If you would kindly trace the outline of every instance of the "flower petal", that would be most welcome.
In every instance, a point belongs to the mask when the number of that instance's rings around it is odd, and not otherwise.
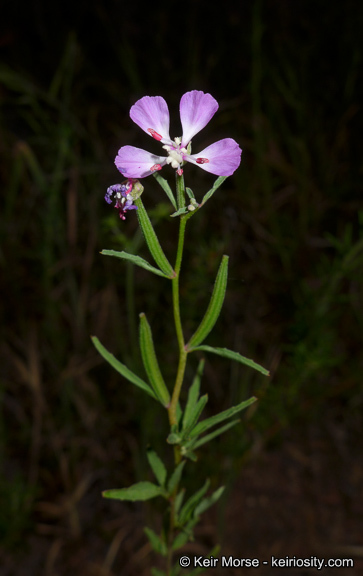
[[[206,171],[219,176],[230,176],[237,169],[240,164],[242,151],[236,141],[230,138],[226,138],[214,143],[203,150],[199,154],[189,155],[184,155],[184,158],[188,161],[200,167]]]
[[[209,93],[205,93],[201,91],[193,90],[183,95],[180,102],[180,117],[183,130],[182,142],[182,146],[186,147],[194,136],[196,134],[206,126],[218,109],[218,103]]]
[[[148,176],[157,170],[160,170],[162,166],[166,164],[166,158],[152,154],[142,149],[127,145],[121,148],[118,152],[118,154],[115,159],[115,164],[119,171],[127,178],[142,178]]]
[[[166,102],[162,97],[158,96],[153,97],[145,96],[136,102],[130,109],[130,117],[138,126],[148,134],[154,137],[155,139],[163,141],[163,140],[170,141],[169,131],[170,123],[170,119],[168,107]]]

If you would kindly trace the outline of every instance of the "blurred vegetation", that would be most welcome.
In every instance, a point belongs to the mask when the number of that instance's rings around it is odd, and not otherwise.
[[[242,166],[189,226],[181,289],[182,313],[187,331],[194,329],[208,301],[222,253],[230,254],[230,279],[224,311],[209,344],[230,347],[272,369],[271,381],[217,358],[208,358],[204,387],[210,394],[209,410],[240,401],[253,392],[261,398],[257,408],[250,411],[241,428],[216,444],[203,469],[216,476],[214,461],[234,459],[236,470],[253,446],[279,441],[281,432],[315,419],[337,418],[356,434],[362,432],[363,222],[362,169],[362,10],[353,0],[344,3],[264,1],[226,3],[223,11],[202,0],[184,3],[183,11],[164,4],[143,12],[141,2],[128,6],[116,1],[106,3],[53,3],[51,12],[42,0],[35,11],[24,5],[21,22],[16,17],[17,3],[7,4],[1,29],[0,102],[0,181],[2,186],[0,221],[1,326],[0,411],[0,534],[7,549],[17,547],[32,530],[44,538],[68,534],[75,540],[89,531],[112,539],[109,506],[100,499],[100,490],[126,485],[147,472],[143,452],[149,441],[162,452],[166,428],[145,397],[113,373],[92,348],[89,337],[92,333],[136,371],[141,370],[137,348],[137,314],[145,310],[152,325],[166,378],[171,381],[175,371],[175,338],[168,314],[169,286],[160,279],[98,254],[103,247],[146,252],[133,213],[123,223],[103,200],[106,187],[121,180],[112,162],[119,147],[127,143],[147,147],[150,143],[128,117],[129,106],[144,94],[163,95],[171,107],[173,135],[180,96],[189,89],[207,90],[220,102],[220,111],[197,139],[197,148],[229,135],[243,146]],[[166,200],[152,179],[146,180],[144,197],[167,253],[174,255],[176,232]],[[188,166],[184,176],[198,198],[211,186],[212,176]]]

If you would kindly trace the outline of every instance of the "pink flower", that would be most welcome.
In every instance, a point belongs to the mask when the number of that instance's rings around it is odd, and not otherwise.
[[[190,154],[190,144],[193,137],[208,124],[218,108],[218,103],[210,94],[195,90],[183,95],[180,102],[180,116],[183,132],[182,137],[171,140],[169,133],[170,119],[168,107],[164,99],[159,96],[152,97],[146,96],[137,101],[130,109],[130,117],[142,130],[162,144],[168,156],[159,156],[133,146],[125,146],[120,149],[115,159],[115,163],[119,171],[127,178],[143,178],[162,168],[165,164],[169,164],[181,175],[183,162],[189,162],[199,166],[206,171],[219,176],[230,176],[239,167],[242,151],[237,143],[231,138],[222,139],[207,147],[198,154]]]

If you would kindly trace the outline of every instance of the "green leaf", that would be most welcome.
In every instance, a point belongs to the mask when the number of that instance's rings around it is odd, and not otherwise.
[[[125,378],[135,385],[143,390],[156,400],[158,399],[154,392],[148,384],[144,382],[141,378],[136,375],[123,364],[116,359],[115,356],[108,352],[106,348],[102,345],[97,337],[93,336],[91,338],[94,345],[98,351],[109,364]]]
[[[199,519],[200,518],[192,518],[188,523],[183,529],[177,536],[174,541],[172,547],[174,551],[184,545],[187,541],[193,539],[193,530],[194,526],[198,523]]]
[[[191,412],[188,426],[183,432],[183,438],[187,438],[191,431],[197,423],[200,416],[208,400],[208,395],[206,394],[200,398],[195,406]]]
[[[225,488],[226,487],[222,486],[213,493],[210,497],[206,498],[203,500],[201,502],[196,508],[194,513],[196,517],[198,517],[203,513],[210,507],[215,503],[216,503],[223,493]]]
[[[145,527],[144,526],[144,531],[147,536],[154,551],[161,555],[165,557],[167,554],[167,548],[166,544],[151,528]]]
[[[238,353],[225,348],[219,348],[213,347],[206,345],[201,346],[196,346],[189,350],[189,352],[196,351],[196,350],[209,352],[229,359],[237,361],[254,369],[260,372],[264,375],[269,376],[270,372],[252,360],[245,357]]]
[[[162,487],[164,487],[166,479],[167,473],[166,469],[164,464],[155,451],[149,448],[147,451],[147,455],[148,461],[153,472],[157,480]]]
[[[164,179],[161,175],[156,172],[153,175],[155,179],[167,195],[173,206],[176,211],[177,207],[177,204],[174,196],[170,186],[166,179]]]
[[[179,434],[173,433],[172,433],[168,435],[167,439],[167,443],[170,444],[174,445],[175,444],[180,444],[182,440],[182,438]]]
[[[201,359],[198,365],[197,371],[192,384],[188,392],[188,397],[185,409],[182,429],[184,430],[189,427],[191,416],[199,397],[201,377],[203,373],[205,361]]]
[[[214,193],[222,184],[226,179],[228,177],[224,176],[219,176],[221,177],[217,178],[212,188],[207,192],[203,198],[201,205],[201,206],[205,204]]]
[[[225,295],[228,275],[228,256],[224,255],[221,262],[217,275],[213,291],[209,305],[204,317],[200,325],[192,337],[187,345],[187,348],[193,348],[199,345],[207,336],[213,328],[219,316],[223,303]]]
[[[150,264],[144,259],[136,255],[130,254],[123,251],[119,252],[114,250],[102,250],[101,253],[103,255],[107,255],[112,256],[126,260],[153,273],[163,277],[170,278],[167,274],[165,274],[160,270],[156,268]]]
[[[179,511],[183,501],[185,493],[185,488],[184,488],[180,490],[175,499],[174,510],[175,510],[175,514],[178,515]]]
[[[180,215],[187,214],[188,212],[188,208],[186,207],[182,207],[175,212],[171,214],[171,217],[175,217]]]
[[[186,544],[190,538],[190,533],[182,531],[183,532],[179,532],[179,533],[174,540],[172,545],[172,549],[175,551],[177,550]]]
[[[170,400],[170,396],[161,373],[155,352],[150,325],[149,324],[144,313],[139,314],[140,320],[140,346],[143,363],[151,385],[157,397],[164,406],[168,406]]]
[[[230,418],[236,414],[249,406],[254,403],[258,399],[255,397],[251,397],[251,398],[216,415],[206,419],[198,423],[192,431],[191,434],[192,437],[198,436],[206,431],[206,430],[223,421]]]
[[[193,192],[190,188],[186,187],[186,191],[189,198],[191,199],[195,199],[194,193]]]
[[[181,477],[186,461],[184,460],[178,464],[169,480],[167,488],[168,493],[171,494],[177,487],[181,478]]]
[[[178,521],[180,526],[189,521],[193,514],[194,510],[201,500],[207,491],[209,487],[210,483],[210,479],[207,479],[202,487],[193,495],[189,498],[183,507],[180,513]]]
[[[159,496],[165,497],[165,491],[159,486],[147,481],[143,481],[135,484],[127,488],[108,490],[102,492],[103,497],[111,499],[121,500],[128,501],[145,501],[153,498]]]
[[[211,433],[205,436],[201,439],[196,441],[192,441],[190,447],[189,445],[185,445],[184,449],[191,449],[195,450],[199,448],[201,446],[207,443],[216,437],[222,434],[240,422],[240,419],[236,419],[219,428]],[[187,451],[186,454],[184,455],[187,455]]]
[[[135,205],[138,207],[137,214],[140,225],[144,234],[147,245],[156,263],[160,269],[168,278],[175,278],[175,272],[166,257],[161,247],[150,220],[140,197],[135,201]]]

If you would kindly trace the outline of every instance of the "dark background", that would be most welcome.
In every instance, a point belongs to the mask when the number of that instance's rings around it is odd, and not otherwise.
[[[154,508],[102,500],[100,491],[149,478],[144,449],[150,443],[170,462],[165,440],[168,426],[155,405],[110,369],[94,350],[88,337],[93,333],[127,365],[142,375],[137,343],[137,314],[144,310],[152,326],[163,372],[170,386],[175,374],[176,348],[171,318],[169,285],[159,278],[98,254],[103,248],[133,250],[149,258],[132,212],[124,223],[103,200],[106,187],[121,180],[113,162],[119,146],[129,144],[159,150],[129,118],[129,107],[143,95],[163,95],[172,115],[171,136],[179,135],[178,108],[181,95],[192,88],[212,93],[221,108],[206,129],[196,137],[195,151],[222,137],[234,137],[243,149],[241,166],[190,223],[181,281],[182,314],[187,335],[192,332],[208,302],[222,254],[230,254],[229,284],[223,311],[208,344],[234,349],[271,369],[270,380],[216,357],[208,357],[201,389],[209,394],[208,415],[255,394],[260,402],[242,416],[242,423],[207,448],[185,476],[189,490],[197,490],[207,473],[214,487],[227,484],[227,497],[205,518],[187,551],[205,555],[219,541],[222,554],[263,559],[280,556],[355,558],[355,568],[338,572],[357,576],[362,566],[362,327],[363,323],[362,68],[363,7],[357,2],[261,0],[212,4],[201,0],[180,3],[25,1],[3,2],[0,38],[0,182],[1,354],[0,377],[0,575],[57,575],[100,576],[148,574],[154,559],[142,531],[143,524],[158,526],[158,502]],[[152,178],[146,179],[143,198],[167,254],[174,259],[177,227],[166,199]],[[200,199],[213,183],[213,177],[189,165],[185,170],[186,182]],[[173,172],[165,167],[162,174],[173,183]],[[276,569],[263,568],[261,574],[280,574]],[[186,372],[190,383],[197,359]]]

